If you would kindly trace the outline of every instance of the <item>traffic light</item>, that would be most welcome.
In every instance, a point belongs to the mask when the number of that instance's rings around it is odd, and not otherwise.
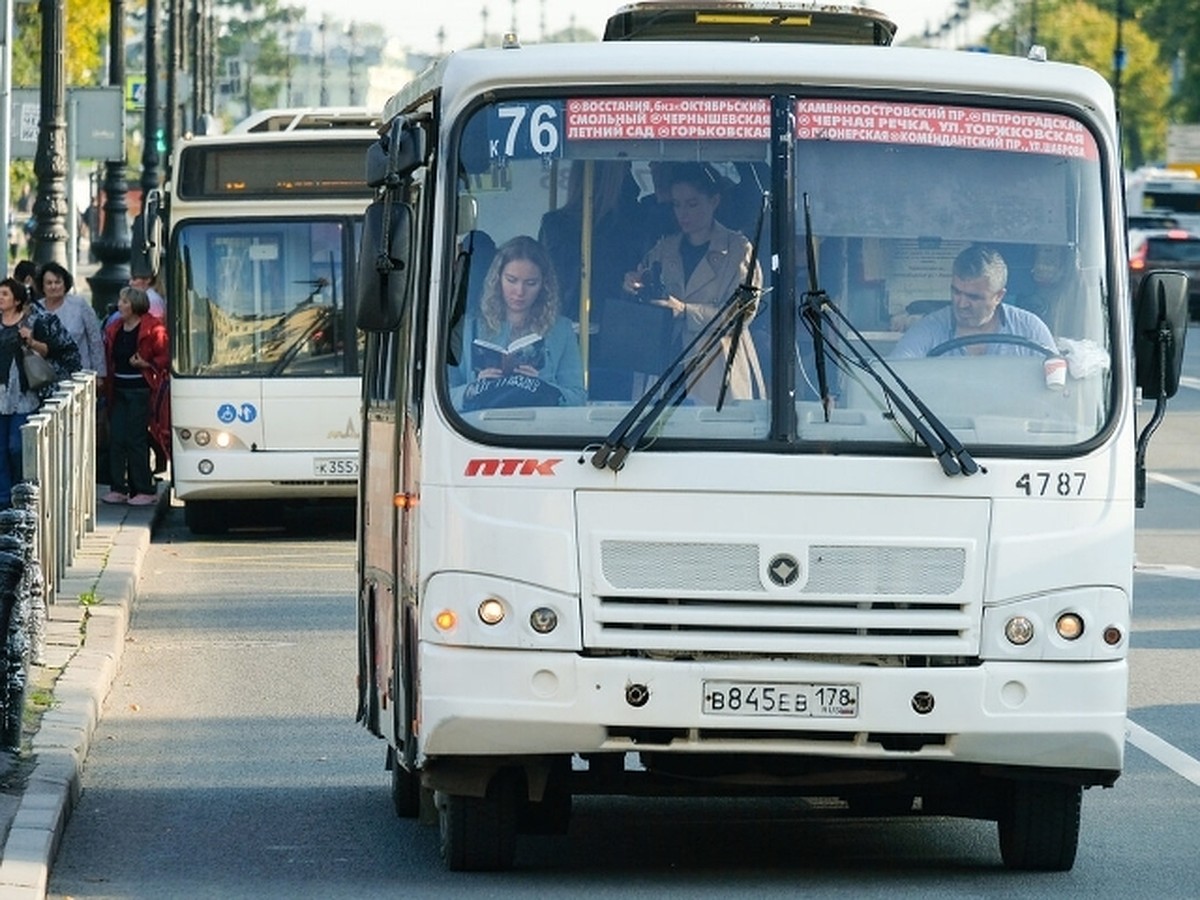
[[[155,147],[159,154],[162,154],[166,152],[166,145],[165,128],[159,127],[155,133]]]

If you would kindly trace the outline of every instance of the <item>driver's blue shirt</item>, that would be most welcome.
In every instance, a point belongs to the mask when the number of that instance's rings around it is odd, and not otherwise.
[[[952,306],[948,306],[927,315],[907,330],[893,349],[891,358],[914,358],[927,356],[932,349],[956,337],[956,326]],[[997,333],[1023,337],[1054,352],[1056,344],[1050,330],[1038,316],[1022,308],[1001,303],[995,311],[1000,325]],[[1038,355],[1032,348],[1008,342],[984,342],[979,345],[983,347],[986,354],[999,355]],[[945,355],[967,355],[967,347],[950,350]]]

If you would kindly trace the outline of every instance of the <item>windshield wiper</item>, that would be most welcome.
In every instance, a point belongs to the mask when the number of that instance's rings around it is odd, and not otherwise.
[[[821,347],[824,338],[820,328],[826,324],[841,343],[851,351],[860,367],[872,376],[886,396],[889,402],[927,446],[947,476],[975,474],[980,468],[957,437],[900,377],[877,350],[816,284],[815,245],[809,208],[809,195],[804,193],[806,249],[809,261],[810,289],[805,296],[805,308],[802,312],[813,325],[814,347]],[[858,347],[847,338],[842,326],[849,330],[861,345],[867,349],[901,391],[904,397],[880,374]],[[822,353],[818,358],[818,378],[824,381]],[[823,383],[820,391],[824,394],[826,389]]]
[[[825,422],[829,422],[830,412],[830,400],[826,365],[825,344],[826,339],[823,331],[821,309],[828,301],[828,297],[819,285],[814,239],[811,224],[810,196],[807,192],[803,194],[805,226],[808,281],[809,289],[804,293],[801,314],[808,326],[813,339],[814,364],[817,376],[819,400],[823,409]]]
[[[722,339],[732,332],[739,341],[746,318],[754,311],[761,289],[753,284],[763,213],[760,213],[758,233],[751,247],[750,265],[744,279],[714,316],[703,325],[695,336],[669,363],[592,455],[591,462],[597,468],[622,469],[625,459],[668,408],[681,402],[694,377],[704,372],[720,348]],[[769,206],[769,194],[764,194],[762,212]],[[728,359],[724,378],[728,381],[730,365]],[[724,381],[717,407],[724,397]],[[731,348],[730,359],[735,351]]]
[[[727,356],[719,392],[715,408],[719,412],[723,407],[733,367],[740,349],[741,339],[746,325],[747,315],[738,315],[733,333],[729,352]],[[764,222],[770,207],[771,196],[769,191],[763,191],[761,203],[745,279],[740,288],[747,291],[754,290],[753,283],[754,275],[757,268],[758,253]]]

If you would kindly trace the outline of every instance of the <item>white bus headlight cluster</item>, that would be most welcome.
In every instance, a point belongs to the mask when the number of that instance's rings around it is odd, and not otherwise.
[[[581,647],[580,603],[577,597],[550,591],[523,583],[468,573],[444,573],[429,579],[422,606],[428,611],[423,618],[422,638],[441,644],[495,648],[577,650]]]
[[[1125,654],[1129,627],[1129,610],[1126,595],[1116,588],[1098,587],[1072,590],[985,608],[981,653],[984,659],[1079,660],[1120,658]]]
[[[203,448],[212,445],[223,449],[232,446],[236,440],[230,432],[224,431],[213,432],[204,428],[193,430],[183,427],[179,431],[179,438],[184,442],[192,442],[197,446]]]
[[[238,446],[244,446],[235,436],[232,432],[221,430],[214,431],[204,428],[192,429],[185,427],[180,427],[177,433],[180,440],[186,447],[190,445],[196,448],[222,450]],[[195,462],[195,469],[202,476],[208,476],[213,475],[216,469],[215,457],[204,456]]]
[[[1025,615],[1017,614],[1008,619],[1004,625],[1004,634],[1008,641],[1015,646],[1022,646],[1031,642],[1035,636],[1036,631],[1033,621]],[[1064,612],[1054,619],[1054,632],[1064,641],[1076,641],[1084,635],[1084,617],[1076,612]],[[1103,635],[1105,642],[1111,644],[1120,639],[1121,629],[1117,626],[1110,626]]]

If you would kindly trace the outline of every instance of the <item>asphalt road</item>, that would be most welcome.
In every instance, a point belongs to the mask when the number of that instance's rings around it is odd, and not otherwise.
[[[1195,327],[1186,385],[1151,447],[1149,503],[1139,515],[1128,764],[1115,788],[1085,793],[1081,847],[1074,871],[1055,875],[1013,874],[1001,868],[993,824],[949,819],[864,820],[794,802],[587,798],[578,802],[568,837],[520,839],[516,871],[502,875],[455,875],[442,870],[435,831],[392,815],[383,745],[354,724],[353,527],[346,518],[304,522],[283,533],[237,533],[224,540],[192,541],[175,509],[150,549],[124,662],[92,746],[81,798],[66,832],[50,881],[50,897],[523,897],[542,895],[605,897],[806,896],[833,897],[1196,897],[1200,870],[1194,838],[1200,831],[1200,722],[1196,673],[1200,666],[1200,343]]]

